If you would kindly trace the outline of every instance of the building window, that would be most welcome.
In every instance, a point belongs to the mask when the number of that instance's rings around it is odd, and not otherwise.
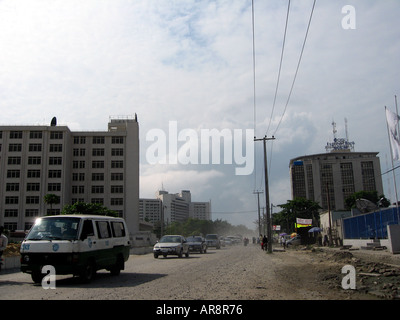
[[[62,152],[62,144],[50,144],[50,146],[49,151],[52,152]]]
[[[62,163],[62,157],[49,157],[49,165],[61,165]]]
[[[124,142],[124,138],[120,136],[119,137],[117,136],[113,136],[112,139],[112,144],[123,144]]]
[[[27,183],[27,191],[40,191],[40,183]]]
[[[123,186],[111,186],[111,193],[123,193]]]
[[[19,183],[7,183],[6,186],[6,191],[12,192],[13,191],[19,191]]]
[[[50,192],[61,191],[61,184],[59,183],[48,183],[48,190],[46,190]]]
[[[92,156],[103,156],[105,155],[105,151],[104,148],[94,148],[92,151]]]
[[[61,131],[54,131],[50,132],[50,139],[63,139],[63,132]]]
[[[85,144],[86,142],[86,137],[82,136],[74,136],[73,143],[76,144]]]
[[[10,139],[22,139],[22,131],[10,131]]]
[[[123,156],[123,148],[112,148],[111,151],[111,155],[114,156]]]
[[[103,136],[94,136],[92,142],[94,144],[104,144],[105,142],[105,137]]]
[[[61,178],[61,170],[49,170],[48,174],[48,178]]]
[[[111,180],[114,181],[123,181],[123,173],[111,173]]]
[[[92,198],[91,201],[91,203],[98,204],[99,204],[103,205],[104,203],[104,199],[102,198]]]
[[[29,144],[28,150],[31,152],[41,152],[42,150],[42,144]]]
[[[20,178],[20,170],[7,170],[7,178]]]
[[[20,165],[21,163],[21,157],[8,157],[8,165]]]
[[[26,209],[25,212],[25,217],[35,217],[39,216],[39,210],[37,209]]]
[[[92,161],[92,167],[93,169],[104,168],[104,161]]]
[[[104,181],[104,173],[92,173],[92,181]]]
[[[28,157],[28,164],[31,165],[40,165],[41,163],[41,157],[37,157],[31,156],[33,157]]]
[[[42,131],[31,131],[29,137],[31,139],[42,139]]]
[[[364,191],[376,191],[375,175],[374,170],[373,162],[371,161],[362,161],[361,163],[362,179],[363,187]]]
[[[27,178],[40,178],[40,170],[28,170],[27,174]]]
[[[111,163],[111,168],[123,168],[123,161],[121,160],[112,160]]]
[[[39,204],[39,196],[26,196],[26,204]]]
[[[22,144],[9,144],[9,146],[8,151],[11,152],[21,152],[22,148]]]
[[[95,194],[105,193],[104,192],[104,186],[92,186],[91,188],[91,192]]]
[[[123,198],[111,198],[111,205],[113,205],[118,206],[123,205]]]
[[[5,204],[17,204],[19,203],[19,199],[18,196],[6,196],[5,199]]]

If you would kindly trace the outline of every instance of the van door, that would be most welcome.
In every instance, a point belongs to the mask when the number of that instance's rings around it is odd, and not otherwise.
[[[97,239],[94,228],[93,221],[89,219],[85,219],[83,222],[82,230],[79,239],[81,241],[79,251],[81,254],[88,253],[88,252],[96,250],[97,246]]]
[[[98,238],[97,243],[97,248],[98,252],[96,262],[99,268],[105,268],[111,265],[115,265],[115,257],[112,253],[113,243],[112,239],[112,235],[110,226],[109,221],[105,220],[96,220],[95,223]]]

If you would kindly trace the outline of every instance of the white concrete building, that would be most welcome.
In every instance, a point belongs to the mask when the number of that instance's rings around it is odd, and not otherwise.
[[[100,132],[73,132],[66,126],[59,126],[54,123],[49,126],[0,126],[0,225],[4,225],[8,230],[26,230],[30,228],[37,217],[49,214],[59,214],[65,204],[72,204],[78,201],[94,203],[100,203],[110,209],[118,212],[127,222],[130,233],[136,233],[139,229],[139,218],[138,214],[139,204],[139,129],[137,118],[125,117],[111,117],[108,126],[108,131]],[[43,199],[46,194],[54,194],[60,197],[60,203],[50,206],[45,204]]]

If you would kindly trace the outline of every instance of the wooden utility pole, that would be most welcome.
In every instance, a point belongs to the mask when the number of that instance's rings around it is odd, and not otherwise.
[[[258,223],[259,235],[261,235],[261,222],[260,213],[260,209],[259,194],[263,192],[261,191],[254,191],[253,194],[257,194],[258,204]]]
[[[265,186],[265,192],[266,208],[267,214],[266,218],[267,230],[267,237],[268,241],[267,250],[268,253],[272,253],[272,228],[271,224],[269,198],[268,176],[267,158],[266,141],[269,140],[275,140],[274,136],[270,137],[272,138],[267,138],[267,136],[262,137],[264,138],[258,139],[254,138],[254,141],[263,141],[264,159],[264,164]]]

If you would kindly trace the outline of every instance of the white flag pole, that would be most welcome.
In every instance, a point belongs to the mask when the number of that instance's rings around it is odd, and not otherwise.
[[[387,110],[386,112],[387,107],[385,105],[385,115],[387,127],[388,137],[390,147],[391,157],[392,169],[395,168],[394,167],[394,163],[392,146],[389,127],[387,116]],[[395,173],[393,169],[392,171],[393,175],[394,186],[395,192],[396,204],[396,208],[398,205],[398,199],[397,186],[396,182]]]

